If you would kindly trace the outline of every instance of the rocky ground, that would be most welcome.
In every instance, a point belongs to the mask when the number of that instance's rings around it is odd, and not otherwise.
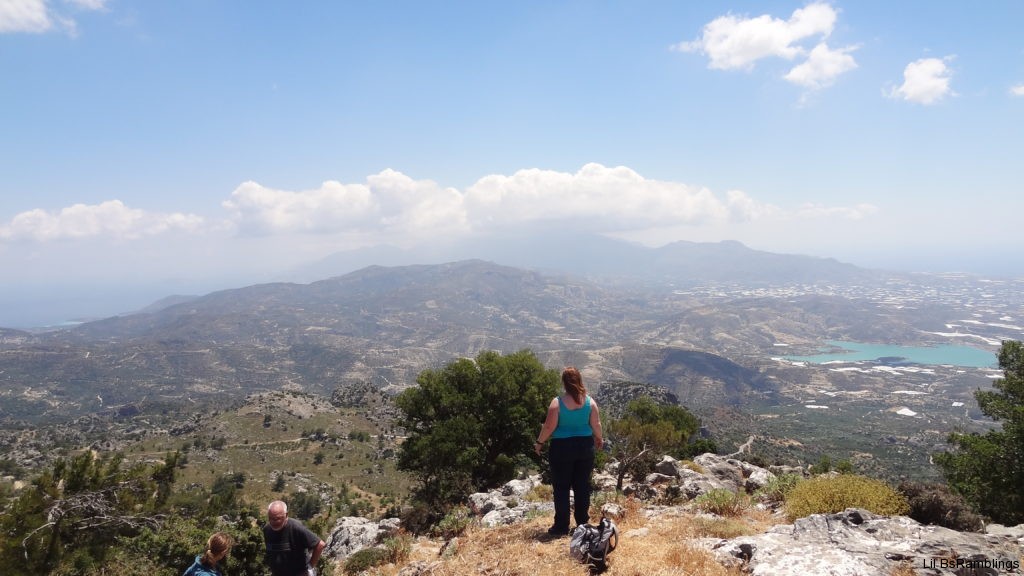
[[[706,453],[694,460],[704,473],[666,457],[645,481],[631,484],[626,491],[633,496],[616,500],[598,495],[602,513],[619,522],[620,540],[607,573],[628,575],[749,574],[760,576],[865,576],[1020,575],[1024,542],[1024,525],[1011,528],[989,524],[984,532],[970,533],[921,524],[904,516],[880,516],[854,508],[831,514],[815,514],[787,523],[778,511],[760,503],[732,518],[702,512],[693,499],[716,488],[751,493],[774,477],[774,472],[744,462]],[[568,539],[552,540],[544,532],[552,512],[550,501],[536,496],[541,489],[538,476],[511,481],[500,489],[472,495],[469,502],[477,521],[464,535],[451,540],[419,539],[405,561],[372,568],[367,574],[409,576],[464,574],[587,574],[586,569],[567,556]],[[329,537],[326,557],[339,563],[361,548],[377,546],[399,531],[397,519],[375,521],[359,518],[340,519]],[[683,503],[671,505],[658,504],[669,489],[686,496]],[[604,492],[614,485],[613,475],[603,471],[594,477]]]

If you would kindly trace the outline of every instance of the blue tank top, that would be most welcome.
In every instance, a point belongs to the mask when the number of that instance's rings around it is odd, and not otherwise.
[[[559,407],[559,414],[557,426],[551,437],[557,439],[584,436],[593,436],[593,431],[589,422],[591,410],[591,400],[589,394],[580,408],[573,410],[568,408],[563,401],[561,396],[558,397]]]

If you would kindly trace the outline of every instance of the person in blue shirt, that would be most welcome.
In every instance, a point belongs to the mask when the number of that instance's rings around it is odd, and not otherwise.
[[[227,556],[233,543],[231,536],[222,532],[217,532],[210,536],[207,543],[206,549],[202,555],[197,556],[194,562],[183,574],[183,576],[222,576],[222,573],[217,564]]]
[[[550,438],[549,460],[555,510],[554,523],[547,533],[552,536],[564,536],[569,534],[570,489],[574,496],[573,515],[577,526],[588,523],[591,491],[590,484],[596,451],[603,447],[603,438],[599,410],[596,402],[588,395],[579,371],[573,367],[566,367],[561,374],[564,394],[553,399],[549,405],[544,423],[534,447],[539,456],[546,441]]]

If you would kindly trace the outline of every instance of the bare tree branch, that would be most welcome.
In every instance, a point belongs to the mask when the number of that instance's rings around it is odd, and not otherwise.
[[[119,507],[121,494],[126,491],[140,497],[144,496],[146,488],[141,480],[133,479],[93,491],[76,493],[56,500],[45,510],[47,522],[33,530],[21,541],[25,559],[29,560],[29,543],[39,533],[48,530],[52,538],[55,530],[74,534],[83,531],[100,529],[106,532],[137,532],[145,528],[158,528],[163,520],[163,515],[147,516],[120,513]]]

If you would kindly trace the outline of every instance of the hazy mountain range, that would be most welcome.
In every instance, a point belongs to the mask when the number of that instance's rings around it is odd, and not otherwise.
[[[469,243],[431,243],[404,249],[386,246],[339,252],[316,262],[298,263],[289,270],[266,270],[258,277],[188,278],[160,281],[140,277],[131,282],[36,286],[13,283],[0,287],[0,327],[32,328],[63,325],[146,309],[149,304],[173,295],[197,295],[219,290],[272,282],[308,283],[345,274],[371,265],[396,266],[442,263],[478,259],[509,266],[549,272],[566,273],[606,283],[686,286],[711,282],[733,282],[761,284],[822,281],[863,282],[879,277],[879,273],[824,258],[776,254],[749,249],[736,242],[708,243],[679,242],[656,248],[601,236],[525,230],[516,235],[495,235]],[[167,270],[168,279],[174,277],[175,270]]]
[[[634,283],[689,285],[719,282],[756,283],[762,284],[829,281],[834,282],[862,281],[879,278],[882,274],[831,259],[797,255],[777,254],[750,249],[738,242],[701,243],[680,241],[656,248],[598,235],[563,234],[548,232],[497,236],[470,244],[426,245],[403,250],[390,246],[336,253],[318,262],[294,269],[284,276],[290,281],[313,281],[373,265],[394,266],[448,262],[470,259],[482,259],[509,266],[570,274],[593,279]]]
[[[812,353],[829,340],[911,344],[949,343],[951,327],[990,343],[1008,336],[1022,310],[1017,283],[960,277],[912,276],[866,270],[827,259],[757,252],[734,242],[711,244],[677,243],[657,249],[592,238],[590,247],[536,240],[507,245],[509,257],[534,263],[529,268],[478,260],[396,266],[374,265],[307,283],[264,283],[196,296],[169,296],[139,311],[51,331],[0,330],[0,427],[62,421],[90,414],[143,414],[170,405],[210,405],[270,390],[297,390],[330,396],[333,391],[362,381],[389,392],[415,383],[417,373],[484,350],[509,352],[529,347],[547,366],[579,365],[591,386],[627,381],[660,385],[714,424],[720,437],[743,440],[752,433],[766,437],[762,452],[819,451],[829,446],[880,455],[875,463],[916,469],[950,428],[977,414],[970,392],[986,383],[989,372],[942,369],[906,371],[799,367],[776,360],[780,353]],[[340,254],[305,270],[341,270],[372,253]],[[896,411],[929,414],[927,423],[891,416]],[[822,405],[833,411],[806,410],[806,404]],[[892,390],[911,390],[916,396],[893,395]],[[912,444],[915,458],[900,451]],[[967,408],[949,408],[953,400]]]

